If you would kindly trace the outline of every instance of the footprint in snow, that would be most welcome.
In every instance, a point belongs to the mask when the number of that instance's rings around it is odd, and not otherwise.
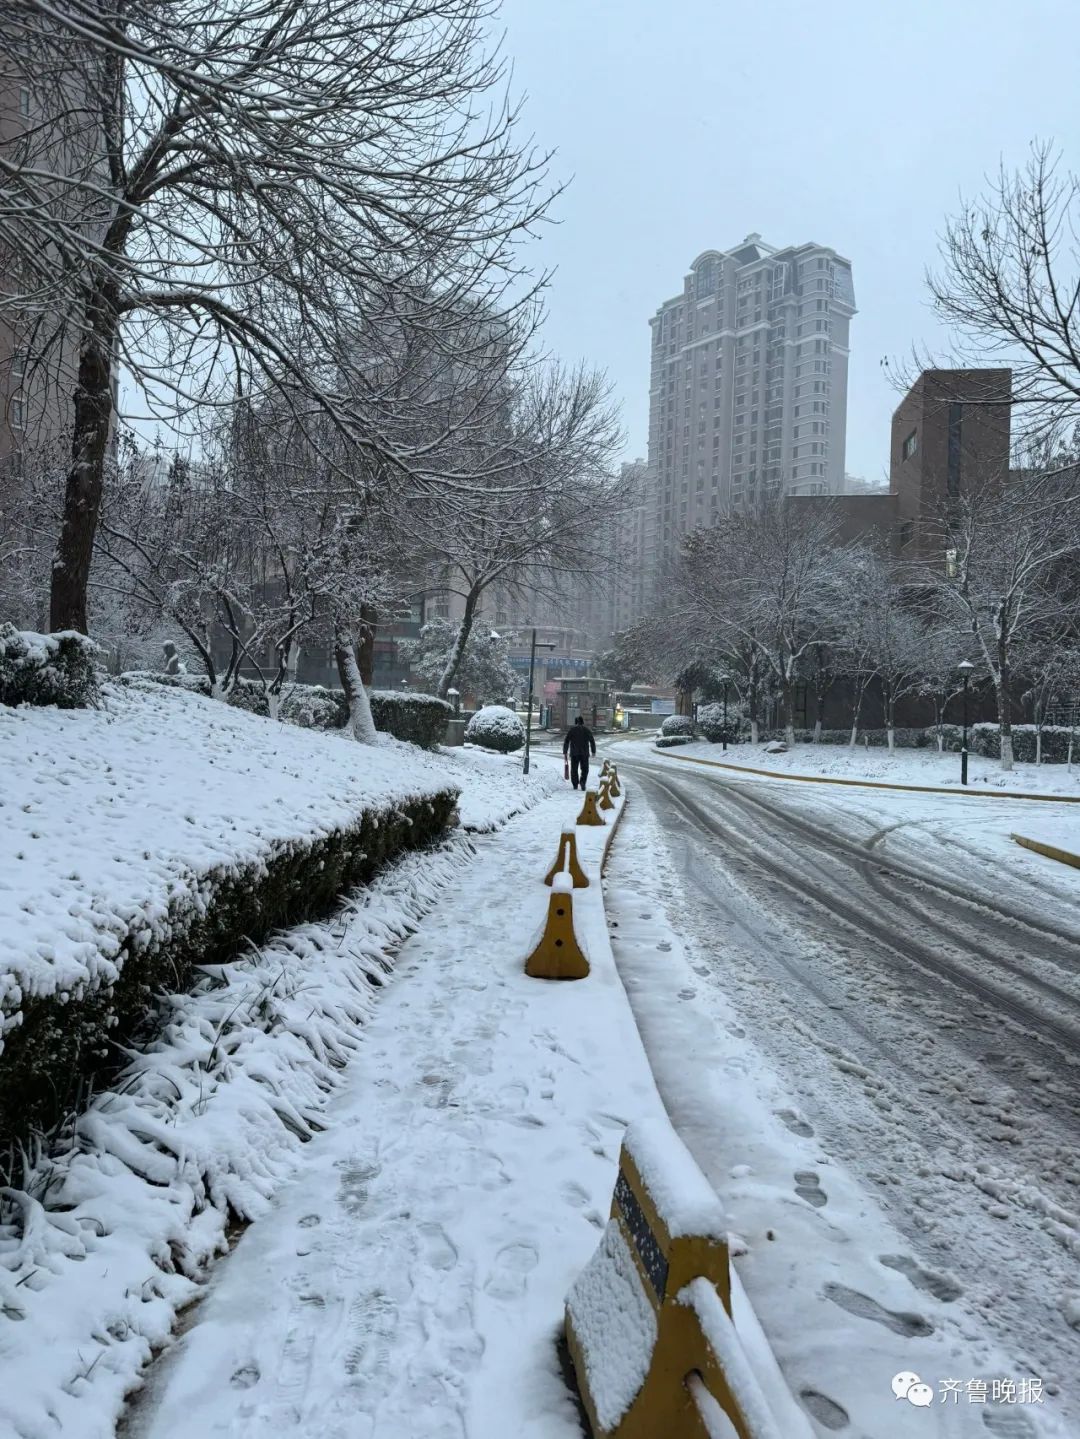
[[[950,1277],[924,1268],[912,1257],[901,1255],[880,1255],[879,1259],[880,1263],[903,1274],[913,1286],[932,1295],[936,1299],[942,1302],[952,1302],[961,1296],[963,1289],[959,1283]]]
[[[776,1115],[791,1132],[802,1137],[813,1137],[814,1131],[812,1127],[792,1110],[788,1109],[776,1111]]]
[[[1014,1406],[1005,1407],[995,1406],[983,1410],[982,1421],[987,1430],[998,1439],[1036,1439],[1037,1432],[1029,1418]]]
[[[666,952],[670,951],[672,948],[671,942],[664,941],[658,943],[656,947],[659,951]]]
[[[308,1228],[321,1224],[321,1217],[317,1214],[312,1213],[304,1216],[298,1220],[299,1227]]]
[[[442,1226],[436,1223],[423,1223],[418,1226],[422,1255],[427,1264],[433,1268],[444,1271],[453,1267],[458,1260],[458,1251],[450,1240]]]
[[[812,1417],[823,1427],[831,1431],[839,1431],[848,1427],[850,1421],[847,1411],[840,1405],[827,1396],[813,1389],[808,1388],[800,1391],[800,1398]]]
[[[678,992],[678,997],[680,1000],[687,1001],[691,1000],[696,997],[696,990],[687,988],[684,988]]]
[[[830,1283],[824,1287],[824,1296],[855,1316],[877,1322],[904,1337],[926,1337],[934,1332],[934,1326],[921,1315],[900,1311],[891,1311],[869,1297],[840,1284]]]
[[[258,1366],[253,1360],[237,1369],[230,1377],[230,1383],[233,1387],[241,1389],[249,1389],[257,1383],[261,1377],[261,1372]]]
[[[814,1171],[798,1171],[794,1176],[796,1183],[795,1192],[797,1196],[805,1200],[815,1207],[824,1207],[827,1203],[827,1194],[821,1189],[819,1176]]]
[[[523,1296],[527,1287],[527,1276],[538,1264],[538,1253],[534,1246],[526,1242],[516,1242],[503,1247],[496,1256],[496,1267],[484,1286],[485,1292],[497,1299],[511,1300]]]

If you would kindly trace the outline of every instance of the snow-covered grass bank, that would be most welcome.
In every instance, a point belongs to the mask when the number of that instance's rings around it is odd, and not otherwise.
[[[227,963],[204,967],[194,992],[169,995],[163,1030],[76,1123],[72,1144],[30,1168],[20,1189],[6,1195],[6,1222],[0,1223],[0,1435],[28,1439],[67,1434],[76,1439],[111,1439],[124,1398],[154,1349],[167,1342],[179,1309],[200,1294],[212,1257],[226,1249],[229,1223],[267,1214],[274,1191],[298,1169],[312,1137],[331,1123],[326,1108],[346,1083],[398,949],[434,903],[466,875],[474,843],[461,833],[437,848],[410,855],[385,869],[327,922],[301,925]],[[543,798],[562,774],[554,764],[539,766],[524,787],[519,769],[497,756],[432,755],[392,742],[375,750],[226,712],[226,734],[237,719],[253,766],[275,752],[258,749],[259,736],[318,739],[308,797],[333,807],[343,783],[361,794],[364,763],[387,787],[460,786],[463,817],[488,830]],[[237,751],[192,724],[207,763],[222,763],[237,806],[245,791]],[[281,820],[268,802],[275,774],[264,768],[252,805],[256,815],[244,832],[252,844]],[[117,798],[128,837],[139,833],[134,796],[117,777]],[[345,767],[343,782],[330,762],[318,768],[323,747]],[[168,736],[171,694],[158,718]],[[286,782],[296,808],[305,791]],[[213,814],[205,796],[200,814]]]
[[[669,758],[699,758],[736,766],[773,771],[785,777],[803,775],[836,779],[864,780],[912,786],[929,786],[961,789],[960,754],[926,749],[898,749],[893,752],[877,747],[800,744],[784,753],[766,753],[766,746],[742,743],[729,746],[726,754],[718,743],[698,742],[671,750],[658,750],[649,745],[650,752]],[[973,791],[1004,791],[1080,798],[1080,763],[1070,772],[1064,764],[1039,765],[1017,762],[1011,772],[1003,772],[998,761],[971,754],[969,758],[969,788]]]
[[[278,925],[325,914],[347,888],[373,874],[384,861],[438,838],[452,820],[459,786],[446,766],[407,745],[364,747],[333,735],[277,724],[180,690],[107,686],[101,709],[0,708],[0,928],[5,940],[0,966],[0,1136],[23,1135],[33,1123],[47,1125],[78,1099],[77,1077],[95,1062],[112,1037],[128,1038],[139,1028],[160,988],[182,986],[193,964],[227,958],[243,940],[260,939]]]

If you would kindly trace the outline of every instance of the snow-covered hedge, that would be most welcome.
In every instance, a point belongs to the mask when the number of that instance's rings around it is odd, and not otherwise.
[[[516,713],[505,706],[493,705],[482,708],[473,715],[466,726],[464,738],[466,742],[503,753],[513,752],[523,747],[525,740],[524,724]]]
[[[680,736],[692,736],[694,732],[694,722],[689,716],[677,715],[670,715],[663,720],[660,731],[661,735],[665,737]]]
[[[47,1130],[86,1096],[91,1075],[116,1067],[119,1043],[140,1044],[157,1026],[156,996],[189,983],[199,966],[221,962],[273,930],[327,912],[345,891],[365,881],[389,859],[439,837],[451,823],[459,789],[434,759],[419,768],[404,754],[281,726],[156,685],[123,687],[107,684],[98,711],[0,708],[0,750],[5,756],[5,779],[0,798],[0,1073],[0,1157],[34,1129]]]
[[[666,748],[690,744],[694,742],[694,736],[691,734],[677,734],[673,735],[662,735],[653,742],[657,748]]]
[[[724,707],[721,702],[699,705],[696,723],[698,728],[705,739],[712,743],[721,743],[725,737]],[[735,742],[741,732],[749,735],[749,722],[741,717],[735,705],[728,705],[726,737],[729,744]]]
[[[445,736],[447,723],[453,716],[453,707],[446,701],[429,694],[372,691],[369,698],[376,727],[391,734],[396,738],[428,748],[441,744]]]
[[[99,647],[82,634],[72,631],[44,634],[17,630],[12,624],[0,624],[0,703],[12,706],[22,704],[41,706],[53,705],[65,709],[84,708],[98,702],[99,684],[96,668]]]

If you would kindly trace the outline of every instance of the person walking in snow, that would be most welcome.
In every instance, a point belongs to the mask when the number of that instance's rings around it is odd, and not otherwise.
[[[588,775],[590,752],[595,757],[596,745],[592,732],[585,726],[583,718],[579,715],[566,734],[563,745],[564,760],[569,754],[570,776],[574,789],[585,789]]]

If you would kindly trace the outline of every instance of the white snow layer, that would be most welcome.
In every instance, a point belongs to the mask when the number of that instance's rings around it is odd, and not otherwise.
[[[699,1236],[726,1240],[727,1228],[720,1200],[682,1140],[667,1121],[644,1120],[630,1126],[625,1137],[626,1146],[668,1232],[673,1238]]]
[[[619,1223],[613,1219],[608,1222],[600,1246],[570,1291],[568,1304],[599,1421],[606,1431],[612,1429],[629,1409],[648,1372],[657,1336],[656,1313],[642,1286],[636,1264],[624,1240]]]

